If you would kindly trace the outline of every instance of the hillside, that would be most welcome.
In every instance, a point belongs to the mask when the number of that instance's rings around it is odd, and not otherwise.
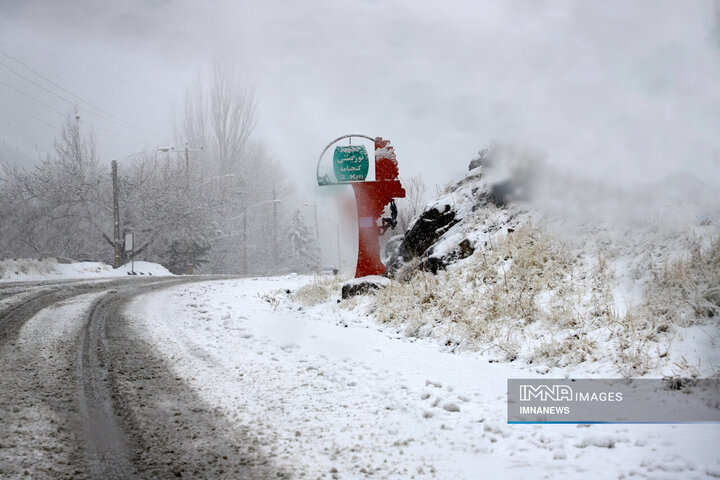
[[[542,373],[554,371],[631,376],[716,376],[720,371],[720,328],[720,230],[706,203],[691,214],[688,197],[675,196],[676,203],[664,200],[661,212],[647,213],[642,221],[621,219],[616,215],[558,215],[558,209],[543,209],[526,198],[533,184],[517,180],[524,177],[497,177],[488,158],[476,158],[467,175],[426,206],[402,237],[396,238],[390,249],[388,274],[394,281],[374,295],[342,301],[331,308],[350,310],[360,315],[371,315],[380,323],[410,338],[432,337],[450,350],[478,351],[492,360],[524,365]],[[624,210],[638,212],[637,205],[654,187],[647,184],[643,190],[614,194],[611,203],[634,202]],[[335,301],[333,294],[321,295],[311,289],[333,288],[330,281],[322,281],[296,294],[302,299]],[[664,191],[675,181],[671,179],[663,184]],[[582,211],[582,203],[578,203],[569,207]]]

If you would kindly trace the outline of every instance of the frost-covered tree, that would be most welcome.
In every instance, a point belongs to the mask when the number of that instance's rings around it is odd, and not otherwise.
[[[190,145],[187,158],[182,147],[170,152],[127,157],[118,164],[120,229],[131,228],[135,231],[135,258],[159,262],[178,272],[195,271],[226,273],[270,274],[289,270],[288,255],[280,255],[289,211],[291,190],[283,170],[262,143],[252,138],[256,117],[255,96],[242,86],[236,71],[216,67],[212,82],[206,87],[199,83],[190,89],[177,121],[177,145]],[[39,256],[44,252],[80,260],[113,261],[113,191],[109,164],[98,162],[93,136],[81,131],[81,122],[71,114],[56,144],[56,151],[35,169],[27,171],[5,165],[0,171],[0,253],[8,252],[17,257]],[[203,146],[203,151],[190,151]]]
[[[299,209],[295,209],[289,228],[289,240],[290,254],[289,265],[292,271],[299,273],[305,273],[317,271],[320,262],[319,255],[319,250],[315,236],[311,230],[306,224]]]
[[[80,123],[75,115],[70,115],[55,145],[55,152],[30,171],[4,165],[2,174],[3,182],[0,186],[0,202],[6,212],[0,220],[0,248],[19,257],[36,256],[44,252],[56,255],[84,259],[97,259],[109,257],[111,253],[104,247],[103,228],[112,215],[109,191],[109,177],[100,167],[97,159],[94,138],[91,134],[82,134]]]

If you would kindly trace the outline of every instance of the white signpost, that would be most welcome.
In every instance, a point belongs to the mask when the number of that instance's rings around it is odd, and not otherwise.
[[[124,232],[124,249],[127,255],[128,251],[131,259],[131,274],[135,276],[134,267],[134,255],[133,251],[134,245],[133,246],[134,238],[134,231],[131,229],[126,229]]]

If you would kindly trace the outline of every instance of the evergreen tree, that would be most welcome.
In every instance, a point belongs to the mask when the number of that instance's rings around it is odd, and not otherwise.
[[[319,253],[319,249],[315,237],[310,229],[305,223],[302,215],[299,209],[296,209],[291,222],[290,229],[290,238],[291,256],[289,263],[292,270],[298,273],[305,273],[317,271],[320,262]]]

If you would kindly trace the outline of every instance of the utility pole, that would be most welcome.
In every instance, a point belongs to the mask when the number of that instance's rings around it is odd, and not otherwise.
[[[189,147],[188,142],[185,142],[185,167],[186,185],[189,186],[189,179],[190,175],[189,173],[190,169],[189,158]]]
[[[274,188],[272,192],[273,214],[273,267],[275,271],[277,271],[278,261],[278,243],[277,239],[278,221],[276,190]]]
[[[113,240],[114,254],[114,264],[115,268],[120,267],[123,257],[122,246],[120,236],[120,223],[119,196],[118,171],[118,160],[112,160],[112,172],[113,204],[114,226],[114,236]],[[185,170],[187,186],[189,187],[190,168],[189,159],[189,152],[202,151],[204,147],[190,149],[186,141],[185,148]],[[156,150],[156,159],[157,157],[157,152],[162,152],[167,153],[169,158],[169,153],[181,153],[173,147],[161,147]],[[123,158],[123,161],[139,154],[149,153],[145,151],[141,151],[129,155]],[[79,122],[80,117],[76,110],[76,122]]]
[[[113,198],[114,231],[113,248],[114,246],[114,267],[118,268],[121,264],[120,226],[119,197],[118,174],[118,168],[117,161],[113,160],[111,164],[112,166],[112,176]]]
[[[247,277],[247,207],[243,207],[243,234],[242,238],[243,246],[243,275]]]
[[[337,242],[338,264],[338,270],[342,270],[342,259],[341,250],[340,235],[340,231],[339,224],[336,224],[336,234]]]
[[[315,222],[316,243],[317,241],[318,248],[320,247],[319,242],[319,231],[317,213],[317,207],[316,202],[313,202],[314,224]]]

